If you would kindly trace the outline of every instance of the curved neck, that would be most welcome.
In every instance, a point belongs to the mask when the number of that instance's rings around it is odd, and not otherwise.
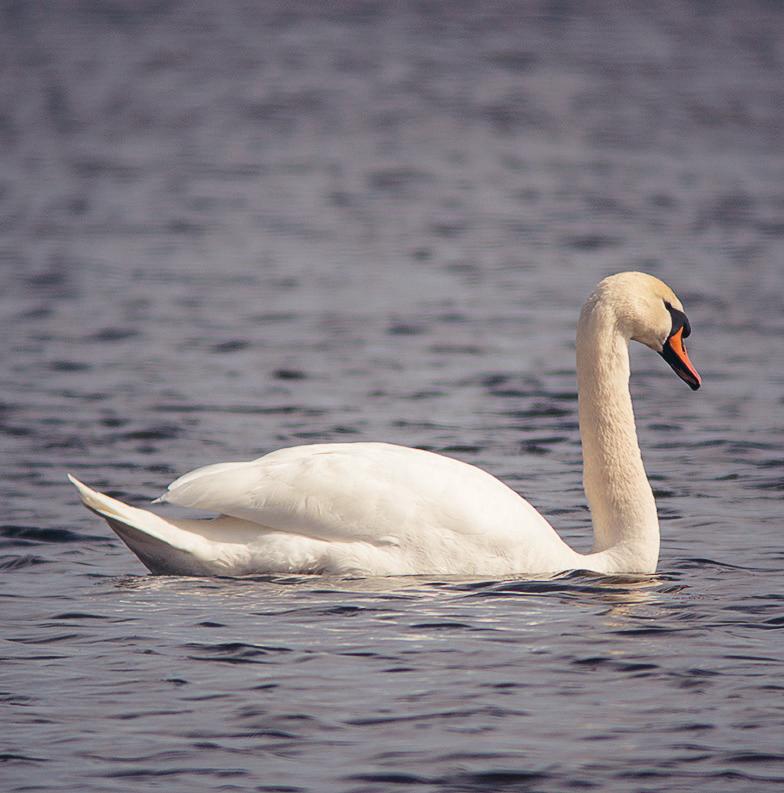
[[[658,561],[659,543],[659,526],[653,494],[647,479],[638,444],[629,385],[629,365],[628,338],[621,333],[612,307],[601,300],[589,299],[582,310],[577,333],[577,369],[579,404],[579,418],[584,468],[583,481],[592,516],[594,535],[593,562],[606,572],[654,572]]]

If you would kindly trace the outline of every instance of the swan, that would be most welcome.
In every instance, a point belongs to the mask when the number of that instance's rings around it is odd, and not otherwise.
[[[86,507],[101,516],[153,574],[236,576],[257,573],[289,573],[382,576],[417,574],[504,576],[516,574],[550,574],[578,568],[606,574],[655,572],[659,553],[659,527],[656,508],[639,449],[629,388],[629,340],[638,341],[662,355],[679,377],[695,390],[702,384],[682,342],[691,332],[681,301],[663,281],[642,272],[624,272],[602,279],[583,305],[578,324],[576,345],[579,419],[584,468],[583,482],[592,517],[595,544],[587,555],[574,551],[527,501],[483,469],[432,452],[384,443],[327,443],[284,448],[252,461],[222,463],[199,468],[175,480],[155,503],[163,502],[218,513],[213,519],[171,519],[126,504],[90,488],[69,474]]]

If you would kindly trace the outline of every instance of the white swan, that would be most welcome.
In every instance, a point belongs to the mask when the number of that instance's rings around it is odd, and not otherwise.
[[[530,504],[490,474],[468,464],[430,452],[382,443],[318,444],[281,449],[254,461],[224,463],[200,468],[177,479],[159,501],[221,513],[212,520],[169,519],[130,506],[90,489],[71,476],[85,505],[105,519],[124,542],[154,574],[237,575],[256,573],[322,573],[367,575],[456,574],[498,576],[582,569],[606,573],[653,573],[659,554],[659,529],[656,508],[638,447],[630,394],[628,342],[632,338],[659,352],[685,382],[696,390],[701,382],[682,344],[691,329],[680,302],[668,285],[645,273],[627,272],[604,278],[584,304],[577,329],[577,371],[585,488],[595,529],[593,552],[583,555],[570,548]]]

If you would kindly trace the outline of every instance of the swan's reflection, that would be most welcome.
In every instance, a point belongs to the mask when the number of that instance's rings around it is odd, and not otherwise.
[[[439,603],[460,602],[464,611],[468,601],[481,601],[486,605],[509,599],[520,600],[518,609],[553,600],[579,608],[609,607],[606,613],[610,626],[620,626],[622,621],[638,617],[657,617],[650,609],[669,601],[672,594],[684,589],[663,575],[639,575],[605,576],[588,572],[575,571],[551,576],[526,576],[497,580],[461,576],[337,577],[318,575],[258,575],[242,577],[128,576],[113,579],[114,587],[123,591],[152,592],[192,599],[232,602],[239,601],[254,603],[276,599],[282,604],[296,596],[299,605],[303,594],[312,602],[335,601],[345,597],[419,601],[418,614],[423,615]],[[482,609],[476,618],[487,617],[486,609]]]

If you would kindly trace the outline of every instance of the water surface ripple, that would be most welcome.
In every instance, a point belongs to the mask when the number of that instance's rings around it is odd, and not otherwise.
[[[0,345],[0,436],[2,443],[0,550],[0,778],[3,791],[235,790],[379,793],[391,791],[764,791],[784,783],[783,361],[784,161],[784,11],[773,3],[366,3],[85,3],[0,3]],[[251,458],[281,445],[324,440],[385,440],[441,451],[487,468],[528,497],[581,551],[589,548],[589,520],[582,493],[572,342],[578,307],[593,284],[610,271],[643,268],[668,280],[684,299],[694,331],[689,348],[705,386],[693,395],[654,354],[635,349],[633,387],[641,444],[662,520],[662,556],[657,576],[603,577],[578,572],[542,579],[411,578],[355,581],[292,576],[209,579],[150,577],[104,525],[80,507],[64,471],[137,504],[154,498],[176,474],[213,461]]]

